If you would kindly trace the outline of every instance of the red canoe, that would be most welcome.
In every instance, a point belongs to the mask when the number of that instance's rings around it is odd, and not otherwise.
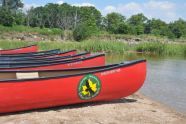
[[[23,47],[14,49],[0,50],[0,54],[4,55],[9,54],[13,54],[26,53],[33,52],[37,52],[38,48],[36,45],[30,45],[32,46]]]
[[[4,72],[0,71],[0,113],[16,112],[19,111],[58,106],[65,105],[88,102],[103,101],[118,99],[128,96],[136,92],[143,84],[146,77],[146,60],[138,60],[140,61],[135,61],[124,63],[92,68],[77,69],[63,70],[59,71],[55,70],[51,71],[27,72]],[[23,79],[15,76],[20,74],[25,75],[31,74],[33,77],[29,79]]]
[[[17,65],[20,67],[11,67],[4,66],[0,67],[0,70],[47,70],[52,69],[57,70],[62,69],[77,68],[84,67],[101,66],[105,65],[105,54],[99,54],[97,55],[93,55],[81,58],[77,58],[70,60],[68,60],[57,62],[52,63],[51,61],[52,64],[49,63],[45,64],[46,63],[42,64],[42,62],[39,66],[39,64],[29,66],[25,65],[21,66],[23,65]]]

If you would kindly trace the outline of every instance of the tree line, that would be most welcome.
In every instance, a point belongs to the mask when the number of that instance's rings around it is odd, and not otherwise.
[[[133,35],[150,34],[158,36],[166,36],[170,38],[175,38],[186,37],[186,21],[182,19],[179,19],[173,22],[167,23],[159,19],[149,19],[141,13],[134,15],[127,19],[126,17],[119,13],[115,13],[115,12],[107,14],[106,16],[102,16],[100,11],[94,7],[81,7],[73,6],[67,3],[61,4],[56,4],[50,3],[43,6],[32,8],[26,12],[23,12],[22,9],[24,4],[19,0],[0,0],[1,7],[0,8],[0,24],[5,26],[22,25],[34,27],[47,28],[59,28],[63,30],[72,30],[75,40],[81,40],[86,38],[101,31],[106,31],[113,34],[129,34]]]

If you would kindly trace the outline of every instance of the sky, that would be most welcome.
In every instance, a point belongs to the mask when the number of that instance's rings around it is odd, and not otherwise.
[[[105,15],[112,12],[118,12],[127,17],[128,18],[132,15],[139,13],[143,13],[146,17],[151,18],[155,18],[163,20],[167,22],[171,22],[181,18],[186,20],[186,0],[23,0],[23,1],[25,5],[24,10],[26,10],[30,8],[32,6],[36,7],[38,6],[42,6],[48,3],[59,3],[57,4],[67,3],[76,6],[93,6],[97,8],[97,9],[101,11],[102,15]]]

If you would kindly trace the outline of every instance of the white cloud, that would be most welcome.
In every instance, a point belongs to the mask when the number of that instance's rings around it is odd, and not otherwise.
[[[167,1],[152,1],[154,0],[150,1],[146,3],[144,3],[144,7],[151,9],[157,9],[166,10],[170,10],[175,8],[175,4],[171,2]]]
[[[129,2],[131,3],[124,4],[120,4],[116,6],[106,6],[103,11],[104,16],[105,15],[112,12],[117,12],[123,14],[128,17],[128,16],[139,13],[143,12],[142,8],[141,10],[142,6],[140,4],[133,2]]]
[[[134,2],[130,2],[132,3],[129,3],[125,5],[119,5],[119,7],[121,10],[130,11],[136,12],[141,11],[142,11],[141,6],[140,4]]]
[[[142,13],[143,11],[142,6],[141,5],[134,2],[133,2],[126,4],[122,4],[118,5],[118,8],[119,12],[124,13],[126,13],[127,16],[139,13]]]
[[[102,11],[103,15],[105,15],[112,12],[117,12],[122,14],[128,17],[130,17],[130,16],[138,13],[142,13],[149,18],[159,18],[167,22],[169,22],[173,20],[175,20],[179,18],[179,16],[176,11],[177,6],[178,7],[175,3],[168,1],[158,1],[152,0],[144,3],[131,2],[124,4],[119,4],[115,6],[106,6]]]
[[[60,5],[64,3],[64,1],[62,0],[61,0],[56,3]]]
[[[76,3],[71,5],[76,6],[80,6],[78,7],[85,6],[91,6],[95,7],[95,5],[90,3]]]
[[[113,6],[109,5],[110,6],[106,6],[104,10],[104,11],[108,13],[115,12],[118,10]]]

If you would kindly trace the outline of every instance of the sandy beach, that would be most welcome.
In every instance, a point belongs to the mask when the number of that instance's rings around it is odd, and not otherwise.
[[[0,117],[0,124],[74,124],[122,124],[126,123],[133,124],[142,124],[146,123],[157,124],[182,124],[186,123],[186,116],[175,111],[161,104],[150,99],[139,93],[137,93],[127,98],[116,100],[108,102],[90,103],[74,105],[58,107],[54,108],[47,109],[43,109],[31,111],[2,115]]]

